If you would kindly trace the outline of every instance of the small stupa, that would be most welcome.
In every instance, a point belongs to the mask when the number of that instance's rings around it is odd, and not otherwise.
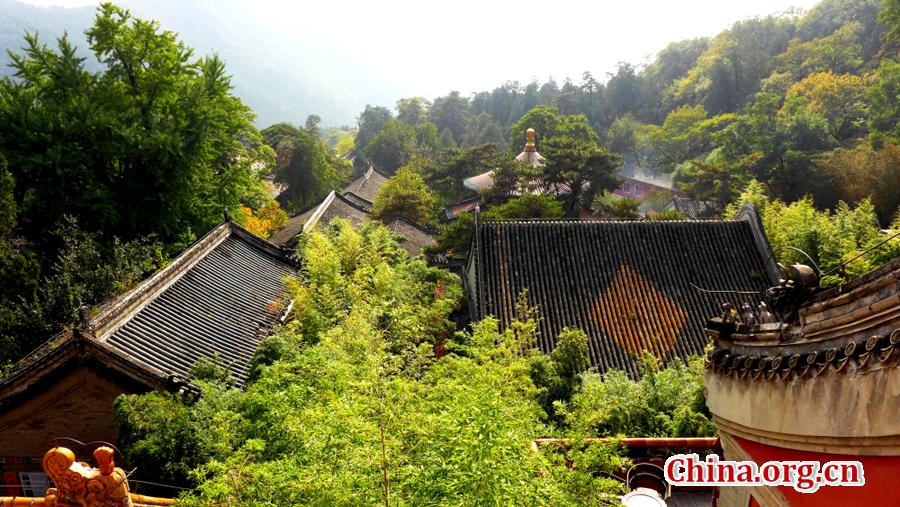
[[[543,164],[543,157],[537,152],[535,142],[535,130],[531,128],[526,130],[526,138],[527,140],[524,149],[516,158],[517,161],[525,163],[533,167],[537,167]]]
[[[524,149],[515,159],[520,162],[530,165],[532,167],[537,167],[543,165],[543,157],[537,152],[535,142],[535,129],[529,128],[526,132],[526,143]],[[465,187],[479,192],[492,187],[494,182],[493,174],[493,170],[481,174],[467,178],[462,182]]]

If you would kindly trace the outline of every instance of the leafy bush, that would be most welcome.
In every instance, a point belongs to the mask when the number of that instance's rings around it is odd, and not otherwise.
[[[823,278],[820,283],[824,286],[834,285],[861,275],[895,258],[900,256],[900,238],[896,238],[862,256],[858,255],[884,241],[900,230],[900,214],[889,231],[879,229],[874,207],[869,199],[863,199],[854,208],[842,202],[832,211],[816,209],[810,197],[788,204],[768,197],[762,184],[752,181],[740,197],[726,211],[726,216],[733,216],[742,205],[752,203],[760,213],[763,225],[774,253],[780,262],[787,264],[798,263],[810,265],[810,259],[790,247],[797,247],[807,254],[823,273],[834,271],[832,275]]]
[[[528,442],[551,433],[531,375],[537,328],[535,319],[517,322],[501,333],[497,321],[490,318],[473,326],[472,332],[453,334],[447,317],[462,298],[458,278],[407,257],[384,227],[371,222],[356,230],[339,220],[305,238],[298,254],[305,264],[301,276],[290,284],[296,299],[289,322],[261,345],[252,367],[254,380],[243,392],[202,382],[204,397],[192,404],[161,394],[121,397],[116,406],[127,456],[171,480],[181,480],[190,467],[199,492],[185,499],[186,505],[205,505],[209,502],[246,505],[481,505],[486,504],[607,505],[621,486],[602,475],[623,464],[616,446],[601,446],[572,450],[579,459],[572,470],[560,455],[533,453]],[[562,381],[572,383],[584,357],[582,332],[568,331],[553,368]],[[438,358],[434,344],[443,342],[448,353]]]
[[[0,300],[0,362],[17,359],[61,329],[61,323],[71,322],[80,306],[100,303],[130,288],[146,275],[164,263],[161,244],[152,236],[124,242],[115,237],[109,244],[104,244],[99,234],[83,231],[73,217],[66,216],[53,232],[49,239],[58,245],[55,261],[49,265],[49,272],[34,282],[32,292],[15,294]],[[29,256],[19,254],[5,258],[0,255],[0,265],[8,263],[14,268],[8,274],[15,275],[15,270],[32,270],[31,276],[37,277],[38,267],[30,263]],[[4,248],[0,244],[0,254]]]
[[[694,357],[687,365],[676,360],[668,369],[660,370],[653,356],[645,356],[643,363],[643,375],[640,380],[632,380],[624,372],[615,370],[602,375],[595,373],[586,373],[581,376],[582,388],[572,396],[570,403],[557,403],[557,409],[573,435],[648,437],[677,437],[710,436],[715,435],[715,428],[705,404],[703,392],[703,358]]]

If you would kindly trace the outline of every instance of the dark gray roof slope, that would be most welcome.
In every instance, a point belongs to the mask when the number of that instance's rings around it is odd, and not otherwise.
[[[284,227],[269,238],[269,241],[275,245],[281,246],[287,244],[295,237],[303,232],[303,227],[312,215],[319,209],[320,204],[302,213],[290,218]]]
[[[239,238],[228,236],[169,287],[107,338],[108,344],[165,372],[186,377],[189,369],[199,358],[217,355],[231,367],[232,375],[241,382],[246,378],[247,363],[282,311],[285,290],[282,279],[294,272],[284,260],[263,252]]]
[[[364,174],[350,183],[343,189],[341,193],[351,193],[373,203],[379,194],[382,188],[387,181],[389,177],[382,174],[370,166]]]
[[[436,244],[436,231],[427,228],[404,216],[395,216],[385,221],[385,226],[393,232],[403,237],[398,244],[412,257],[416,257],[420,255],[425,247]]]
[[[332,191],[317,207],[290,219],[285,227],[272,236],[269,240],[272,244],[279,246],[288,246],[293,244],[293,240],[300,234],[309,230],[319,224],[327,224],[334,218],[339,217],[347,220],[356,226],[370,219],[369,209],[361,206],[352,200],[336,192]]]
[[[541,310],[539,349],[548,354],[555,348],[557,337],[564,327],[579,327],[588,334],[591,364],[603,371],[614,368],[638,375],[638,359],[646,350],[663,359],[682,358],[701,353],[708,342],[703,326],[708,318],[722,312],[719,303],[730,298],[737,305],[753,296],[716,294],[712,297],[692,287],[761,292],[773,283],[772,270],[754,232],[751,220],[735,221],[618,222],[536,221],[486,222],[477,226],[467,270],[474,319],[493,314],[505,328],[515,319],[516,297],[527,288],[529,304]]]
[[[669,208],[683,214],[686,219],[698,219],[709,218],[718,211],[713,203],[706,201],[701,201],[675,195],[673,195]]]
[[[246,379],[247,364],[258,344],[280,317],[286,296],[283,278],[296,273],[295,266],[280,249],[250,233],[235,223],[226,221],[202,237],[162,269],[127,292],[89,311],[85,309],[76,325],[47,342],[20,361],[0,383],[0,404],[22,395],[33,387],[51,382],[70,364],[88,361],[103,373],[147,389],[176,389],[184,383],[188,370],[199,358],[219,355],[230,368],[234,380],[240,384]]]
[[[319,205],[289,219],[286,225],[268,240],[278,246],[289,245],[295,237],[320,222],[327,224],[331,219],[337,216],[347,219],[355,225],[367,220],[373,204],[381,189],[389,178],[370,167],[365,173],[351,182],[341,190],[330,193]]]

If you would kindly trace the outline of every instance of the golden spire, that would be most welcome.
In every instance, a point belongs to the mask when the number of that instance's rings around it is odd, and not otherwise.
[[[536,152],[535,142],[535,130],[531,128],[527,128],[526,133],[527,141],[523,152],[532,153]]]

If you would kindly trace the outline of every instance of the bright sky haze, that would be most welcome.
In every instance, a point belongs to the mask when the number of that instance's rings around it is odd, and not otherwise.
[[[417,1],[329,1],[255,0],[251,3],[259,15],[272,24],[272,28],[288,35],[301,31],[340,46],[359,57],[410,92],[428,96],[440,95],[455,89],[465,93],[491,89],[506,80],[525,82],[553,77],[560,82],[568,76],[579,81],[584,71],[590,71],[602,82],[619,61],[641,64],[672,41],[714,35],[740,19],[785,11],[792,8],[809,9],[816,0],[673,0],[583,1],[574,0],[534,1],[459,0],[451,2]],[[37,5],[83,6],[99,3],[83,0],[26,0]]]

